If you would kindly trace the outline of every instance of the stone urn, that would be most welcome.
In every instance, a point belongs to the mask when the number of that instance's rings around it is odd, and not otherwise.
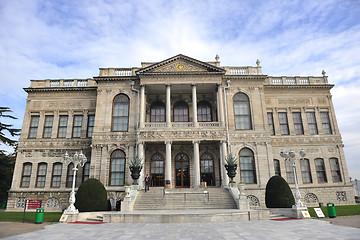
[[[125,190],[125,195],[126,193],[125,198],[130,198],[130,192],[131,186],[126,185],[124,186]]]
[[[227,174],[230,179],[230,182],[228,183],[236,183],[233,180],[234,177],[236,176],[237,164],[233,164],[231,165],[225,165],[225,169],[227,170]]]
[[[142,169],[141,165],[140,167],[135,167],[131,166],[130,168],[131,174],[131,176],[134,181],[133,185],[134,183],[134,185],[138,185],[137,180],[139,179],[141,170],[142,170]]]

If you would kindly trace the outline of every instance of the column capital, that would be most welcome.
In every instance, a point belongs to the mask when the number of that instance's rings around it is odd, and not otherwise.
[[[228,142],[225,140],[220,140],[220,143],[222,144],[226,143],[225,144]]]
[[[197,83],[192,83],[190,84],[192,87],[196,87]]]
[[[200,140],[193,140],[192,143],[195,144],[195,143],[200,144]]]
[[[167,87],[171,87],[171,84],[170,83],[166,83],[165,86]]]
[[[144,145],[144,141],[138,141],[138,144],[140,144]]]
[[[166,144],[170,144],[171,146],[172,142],[173,141],[167,141],[163,142]]]
[[[140,86],[141,87],[145,87],[145,84],[141,83]]]

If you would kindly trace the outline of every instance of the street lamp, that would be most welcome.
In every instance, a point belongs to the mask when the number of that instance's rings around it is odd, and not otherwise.
[[[283,151],[285,150],[281,150],[280,155],[281,157],[285,158],[285,161],[288,161],[293,164],[292,165],[294,177],[295,187],[295,199],[296,201],[294,206],[296,207],[294,208],[300,208],[307,207],[301,202],[300,198],[301,198],[300,192],[298,186],[296,174],[295,156],[295,152],[292,150],[291,150],[288,152]],[[306,154],[304,149],[300,150],[299,154],[301,157],[302,160]]]
[[[75,198],[75,189],[76,173],[78,165],[79,165],[82,167],[83,167],[87,160],[86,156],[81,151],[79,155],[77,152],[76,152],[73,157],[69,157],[69,156],[66,150],[66,152],[63,156],[63,162],[66,164],[74,163],[73,172],[75,173],[73,173],[72,192],[71,190],[69,201],[70,205],[64,212],[64,214],[76,214],[80,212],[75,208],[74,204],[76,199]]]

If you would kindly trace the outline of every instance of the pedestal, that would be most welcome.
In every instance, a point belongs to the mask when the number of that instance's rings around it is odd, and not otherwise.
[[[294,205],[292,206],[293,216],[295,218],[300,219],[304,218],[302,214],[302,211],[308,211],[307,207],[305,206],[301,206],[301,207]]]

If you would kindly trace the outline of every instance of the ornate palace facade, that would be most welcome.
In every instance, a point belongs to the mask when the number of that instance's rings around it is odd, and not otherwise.
[[[338,127],[330,93],[332,86],[325,75],[316,77],[276,77],[264,75],[258,60],[255,67],[221,67],[218,56],[215,62],[203,62],[180,54],[158,63],[144,63],[138,68],[100,68],[99,76],[87,79],[31,80],[31,87],[24,89],[28,94],[27,103],[12,185],[9,196],[8,209],[19,210],[24,199],[42,199],[47,210],[59,210],[67,204],[73,176],[73,164],[65,165],[61,160],[66,150],[70,155],[82,151],[89,161],[77,172],[77,186],[90,177],[99,179],[107,189],[109,197],[120,196],[124,190],[124,185],[132,183],[128,165],[136,153],[144,162],[140,184],[143,188],[143,176],[148,173],[151,178],[151,187],[164,187],[166,182],[173,188],[197,188],[205,181],[208,187],[227,187],[229,182],[223,162],[229,152],[236,156],[239,166],[234,181],[246,183],[246,193],[253,206],[265,207],[264,196],[267,180],[274,175],[282,175],[294,188],[294,176],[291,165],[280,156],[281,149],[293,150],[297,153],[303,148],[307,154],[303,160],[297,155],[296,163],[297,177],[303,202],[308,205],[316,205],[320,202],[333,202],[337,204],[354,204],[354,190],[348,175],[341,136]]]

